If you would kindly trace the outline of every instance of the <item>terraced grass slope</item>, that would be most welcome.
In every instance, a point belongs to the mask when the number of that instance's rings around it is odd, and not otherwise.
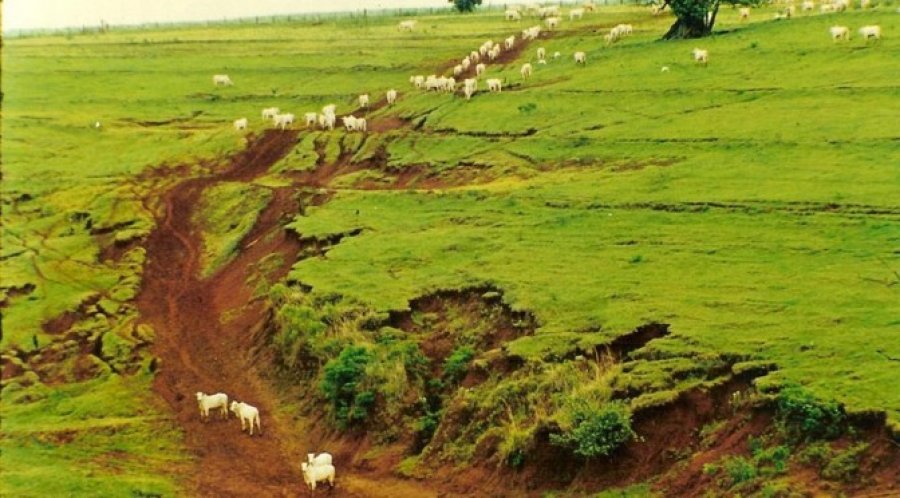
[[[482,489],[587,492],[622,486],[635,495],[896,489],[896,451],[886,439],[900,434],[899,259],[900,221],[896,102],[897,40],[830,42],[828,26],[879,24],[887,35],[898,31],[893,6],[874,9],[772,22],[772,9],[755,10],[750,24],[724,10],[716,37],[690,42],[657,42],[671,20],[632,7],[608,8],[542,38],[490,65],[486,76],[504,78],[503,94],[478,93],[472,100],[414,90],[408,76],[444,71],[488,38],[499,40],[531,23],[505,23],[498,12],[424,17],[415,33],[397,33],[395,18],[173,28],[6,40],[3,52],[3,408],[3,493],[22,495],[104,489],[120,494],[201,492],[191,476],[199,467],[229,475],[190,413],[191,388],[173,380],[169,365],[196,383],[216,381],[198,356],[208,342],[229,366],[249,361],[241,348],[256,340],[259,362],[276,367],[276,377],[230,369],[217,388],[259,397],[279,436],[279,449],[265,449],[263,486],[280,490],[309,444],[330,448],[348,473],[344,491],[353,495],[417,495],[429,490],[476,495]],[[370,110],[368,135],[302,130],[291,150],[266,172],[254,153],[271,139],[258,110],[273,105],[297,114],[336,102],[339,115],[355,111],[355,95],[369,92],[377,103],[392,86],[402,93],[398,105]],[[207,324],[172,309],[148,316],[147,288],[183,290],[177,280],[188,281],[192,299],[206,300],[220,324]],[[836,434],[791,432],[798,398],[828,414],[831,399],[844,405],[836,419],[815,418],[815,424],[842,428]],[[199,273],[144,282],[144,266],[156,263],[151,279],[163,274],[160,258]],[[184,249],[148,246],[162,223],[175,227]],[[600,34],[620,21],[635,24],[636,34],[607,48]],[[585,447],[591,420],[621,438]],[[175,184],[201,177],[178,204],[164,200]],[[698,43],[711,51],[709,67],[694,66],[689,51]],[[245,115],[258,141],[231,130],[231,120]],[[221,490],[247,490],[253,476],[238,475]],[[236,86],[213,88],[213,73],[229,73]],[[537,46],[563,56],[536,65]],[[283,249],[281,224],[300,237]],[[422,488],[394,479],[397,475],[428,479]],[[522,81],[519,66],[535,62],[534,77]],[[541,470],[555,460],[569,470],[552,475]],[[571,62],[575,50],[587,51],[585,68]],[[71,481],[33,479],[64,471]],[[281,284],[271,280],[296,260]],[[242,442],[230,451],[250,451],[254,444]]]

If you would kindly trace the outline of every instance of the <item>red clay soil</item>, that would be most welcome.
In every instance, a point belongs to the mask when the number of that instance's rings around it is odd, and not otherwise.
[[[246,360],[249,343],[245,328],[263,313],[260,305],[251,303],[250,290],[245,283],[248,263],[261,252],[282,252],[290,262],[298,247],[278,229],[279,209],[283,208],[282,195],[277,195],[263,214],[254,232],[273,230],[282,235],[264,243],[255,244],[207,281],[198,277],[201,249],[200,234],[191,223],[192,212],[205,188],[221,180],[249,180],[264,172],[296,143],[296,133],[269,132],[252,142],[246,151],[233,158],[227,169],[214,176],[185,180],[163,195],[163,209],[156,228],[146,241],[148,257],[142,290],[137,302],[143,321],[153,325],[157,335],[154,352],[160,359],[154,389],[171,407],[184,433],[187,447],[197,458],[192,481],[185,484],[194,494],[205,496],[290,496],[301,491],[302,481],[296,468],[300,455],[285,455],[278,441],[285,437],[270,415],[274,400]],[[198,390],[208,393],[222,392],[260,408],[263,436],[254,438],[241,434],[237,420],[200,422],[195,394]],[[239,310],[234,320],[223,324],[222,316],[230,310]]]
[[[315,427],[315,422],[275,413],[279,397],[265,378],[266,361],[256,365],[253,353],[253,334],[261,329],[269,311],[261,300],[253,299],[252,277],[257,262],[274,252],[283,255],[283,264],[266,278],[272,282],[283,278],[307,243],[291,235],[282,227],[299,209],[295,193],[296,187],[324,185],[347,168],[346,161],[321,165],[317,170],[298,180],[294,187],[279,187],[249,234],[241,241],[239,256],[206,280],[198,277],[202,244],[199,229],[192,225],[192,213],[204,189],[220,181],[252,181],[293,148],[297,133],[270,131],[250,141],[246,150],[232,158],[226,168],[215,174],[185,180],[163,194],[157,227],[145,241],[148,257],[142,290],[136,302],[143,321],[152,325],[156,331],[154,354],[160,359],[153,389],[168,403],[184,433],[186,447],[195,458],[195,465],[183,484],[195,496],[235,497],[254,496],[305,496],[308,492],[301,478],[300,465],[308,451],[319,449],[325,440],[320,431],[300,431],[296,427]],[[378,497],[435,496],[431,489],[387,475],[351,472],[352,456],[344,456],[344,445],[327,446],[334,452],[339,484],[328,496],[374,496]],[[239,421],[232,417],[226,421],[212,417],[206,424],[200,421],[195,392],[222,393],[260,408],[262,437],[241,434]]]

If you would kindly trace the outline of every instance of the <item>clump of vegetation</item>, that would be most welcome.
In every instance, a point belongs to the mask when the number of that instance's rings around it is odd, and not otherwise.
[[[468,346],[463,346],[453,351],[449,357],[445,361],[443,369],[443,375],[446,382],[451,385],[460,382],[465,376],[468,370],[468,366],[475,354],[474,350]]]
[[[481,5],[482,0],[449,0],[448,3],[452,3],[456,10],[463,13],[468,12],[474,11],[476,6]]]
[[[839,436],[844,430],[846,416],[842,407],[836,401],[824,401],[817,398],[811,393],[799,385],[790,385],[783,388],[779,393],[776,400],[777,420],[779,425],[789,439],[793,441],[809,441],[817,439],[832,439]]]
[[[324,375],[319,388],[324,397],[331,403],[334,417],[340,427],[346,427],[365,421],[375,401],[375,393],[370,390],[362,390],[361,386],[367,365],[372,358],[371,350],[363,346],[347,346],[337,358],[328,362],[324,368]]]
[[[204,191],[199,209],[195,212],[194,223],[203,228],[203,237],[202,272],[203,276],[209,276],[235,256],[240,242],[251,230],[261,212],[273,197],[271,191],[262,187],[234,182],[226,182],[212,187]]]
[[[631,425],[631,414],[623,403],[617,402],[610,402],[599,405],[584,399],[572,399],[563,415],[569,420],[564,424],[561,434],[551,434],[550,439],[551,443],[571,449],[575,455],[585,458],[592,458],[600,456],[607,456],[626,443],[636,437]]]
[[[863,442],[850,447],[831,458],[821,471],[822,478],[831,480],[845,482],[850,482],[858,475],[860,460],[864,452],[869,448],[869,444]]]
[[[725,459],[723,463],[723,467],[728,476],[731,480],[731,485],[735,486],[745,482],[753,480],[757,477],[757,469],[753,461],[745,457],[739,456],[733,456]]]

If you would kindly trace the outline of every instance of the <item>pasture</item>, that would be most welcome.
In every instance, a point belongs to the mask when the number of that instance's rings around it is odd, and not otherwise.
[[[108,495],[173,494],[191,488],[189,470],[200,458],[185,446],[183,430],[156,386],[155,336],[174,332],[150,326],[136,301],[144,290],[149,236],[167,214],[163,195],[187,178],[226,178],[203,191],[189,217],[202,246],[198,279],[213,279],[246,262],[247,238],[288,188],[302,207],[278,222],[316,249],[300,253],[280,282],[256,279],[252,305],[263,297],[275,310],[274,335],[263,344],[275,351],[279,367],[305,379],[301,392],[315,395],[327,369],[301,373],[294,359],[309,354],[324,366],[358,347],[385,367],[368,366],[359,383],[377,392],[366,429],[391,441],[390,425],[424,434],[419,449],[396,466],[398,475],[428,476],[438,459],[463,467],[476,459],[478,445],[500,433],[497,449],[509,462],[533,446],[541,426],[572,423],[567,397],[622,402],[636,412],[721,381],[721,372],[766,365],[755,386],[772,397],[781,386],[799,384],[821,400],[836,400],[851,414],[882,414],[895,439],[900,432],[900,340],[900,228],[897,87],[900,24],[894,6],[885,2],[872,9],[773,21],[774,6],[754,9],[748,23],[724,7],[713,38],[659,42],[673,18],[630,6],[605,7],[532,42],[509,62],[488,65],[486,77],[504,79],[504,92],[489,95],[482,79],[473,100],[414,89],[408,77],[445,71],[486,39],[501,40],[535,22],[506,22],[499,11],[419,17],[415,32],[398,32],[396,16],[185,26],[7,38],[3,48],[2,319],[3,389],[2,494],[27,496],[100,490]],[[369,92],[377,104],[390,87],[399,90],[398,105],[368,111],[369,134],[303,129],[285,155],[261,175],[229,177],[234,157],[254,143],[230,125],[245,116],[257,137],[270,127],[258,112],[272,105],[299,116],[333,102],[339,115],[356,112],[356,95]],[[442,391],[394,366],[410,360],[405,341],[423,346],[444,328],[456,335],[451,350],[427,359],[444,375]],[[648,324],[666,324],[667,333],[617,357],[595,377],[574,365],[573,357],[610,349],[617,338]],[[497,307],[421,308],[417,300],[450,292],[464,300],[477,293]],[[465,407],[482,414],[487,426],[455,431],[443,417]],[[474,376],[453,378],[450,357],[489,372],[467,393],[457,387]],[[501,307],[519,334],[496,342],[490,330]],[[601,34],[622,21],[634,24],[636,33],[609,47]],[[491,370],[499,350],[528,366],[506,376]],[[859,39],[857,28],[878,23],[886,34],[879,42]],[[851,41],[832,43],[827,29],[837,23],[851,27]],[[424,412],[401,406],[411,393],[434,401]],[[223,327],[247,310],[235,305],[218,315]],[[695,45],[710,50],[707,68],[690,59]],[[562,56],[537,65],[535,50],[541,46]],[[228,73],[235,86],[214,88],[211,75]],[[286,438],[295,426],[283,409],[278,424]],[[534,64],[534,75],[524,81],[518,70],[525,61]],[[270,378],[274,400],[292,394]],[[581,50],[588,56],[584,68],[574,65],[572,53]],[[283,264],[279,253],[257,266]]]

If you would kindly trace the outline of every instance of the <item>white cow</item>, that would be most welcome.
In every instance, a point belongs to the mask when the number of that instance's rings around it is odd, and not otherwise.
[[[363,94],[358,97],[358,99],[360,107],[364,108],[368,108],[369,106],[370,101],[369,96],[368,94]]]
[[[232,412],[240,418],[242,433],[245,429],[245,426],[249,425],[249,436],[253,435],[254,423],[260,436],[262,436],[259,413],[258,409],[244,402],[232,401],[230,408]]]
[[[850,31],[848,27],[844,26],[833,26],[829,30],[832,38],[835,42],[839,40],[850,40]]]
[[[275,107],[269,107],[271,108],[267,108],[263,109],[261,115],[263,120],[264,119],[272,119],[280,112],[279,108]]]
[[[208,421],[210,410],[218,409],[223,418],[228,419],[228,396],[223,393],[219,393],[208,395],[202,392],[197,392],[196,397],[200,411],[201,421]]]
[[[540,60],[544,60],[546,57],[546,51],[544,47],[541,47],[537,49],[537,59]]]
[[[866,40],[873,38],[877,40],[881,38],[881,27],[878,25],[867,25],[869,26],[864,26],[859,29],[860,35]]]
[[[333,130],[336,122],[336,115],[332,113],[327,113],[318,115],[318,122],[319,126],[323,129]]]
[[[308,112],[304,114],[305,122],[307,127],[315,126],[317,122],[317,113],[315,112]]]
[[[519,21],[521,20],[521,16],[518,11],[510,9],[505,11],[505,19],[508,21]]]
[[[522,75],[523,79],[527,79],[528,78],[532,75],[533,69],[532,65],[530,63],[526,63],[521,67],[520,74]]]
[[[581,51],[574,53],[574,60],[576,64],[580,64],[585,65],[586,63],[586,56],[585,52]]]
[[[293,125],[295,117],[293,113],[286,113],[284,114],[278,114],[273,118],[275,127],[280,127],[281,130],[284,130],[285,128]]]
[[[248,127],[248,122],[247,118],[242,118],[235,120],[233,123],[235,130],[244,130]]]
[[[558,27],[559,23],[559,18],[557,17],[550,17],[545,20],[545,22],[547,26],[551,31]]]
[[[219,86],[232,86],[233,83],[229,76],[224,74],[217,74],[212,77],[214,85],[218,87]]]
[[[480,63],[476,65],[476,69],[475,70],[476,76],[481,76],[486,70],[486,65],[482,63]]]
[[[398,30],[401,31],[407,31],[411,32],[415,28],[417,21],[413,20],[408,20],[404,21],[401,21],[398,25]]]
[[[396,102],[397,96],[397,92],[395,89],[391,89],[387,91],[386,96],[387,103],[390,107],[391,106]]]
[[[315,491],[316,487],[319,482],[327,482],[332,489],[334,486],[335,474],[335,470],[334,466],[329,464],[325,465],[310,465],[304,461],[301,465],[304,482],[305,482],[311,491]]]
[[[743,7],[739,9],[739,12],[740,20],[748,20],[750,16],[750,8],[748,7]]]
[[[570,20],[578,19],[582,19],[584,14],[585,10],[584,8],[576,8],[571,10],[570,9],[569,16]]]
[[[488,90],[491,92],[502,92],[502,81],[496,78],[492,78],[487,80],[486,82],[488,86]]]

